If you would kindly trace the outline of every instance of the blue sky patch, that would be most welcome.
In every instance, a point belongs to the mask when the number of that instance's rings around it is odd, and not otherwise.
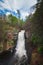
[[[4,4],[4,0],[0,0],[0,2],[3,2]]]

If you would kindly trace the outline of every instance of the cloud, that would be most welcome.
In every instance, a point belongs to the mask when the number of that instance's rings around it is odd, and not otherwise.
[[[21,15],[23,18],[26,18],[24,17],[30,13],[30,10],[29,10],[32,5],[33,7],[34,3],[35,5],[37,1],[35,0],[2,0],[0,3],[1,6],[3,6],[3,9],[8,9],[12,11],[15,11],[17,14],[17,11],[15,10],[19,9],[21,13]],[[5,2],[2,2],[3,1]],[[0,6],[0,8],[1,8],[1,7]],[[21,12],[21,11],[22,11],[23,12]],[[28,12],[29,12],[29,13],[28,14]]]
[[[28,17],[29,15],[29,13],[24,11],[21,11],[21,19],[25,20],[27,15]]]
[[[4,7],[2,8],[9,9],[11,10],[11,8],[9,4],[9,1],[7,0],[3,0],[4,2],[5,3],[1,2],[0,1],[0,5]]]
[[[11,10],[23,9],[21,8],[28,9],[29,8],[36,3],[36,0],[4,0],[4,4],[2,1],[2,3],[0,2],[3,6],[4,8],[13,9]]]

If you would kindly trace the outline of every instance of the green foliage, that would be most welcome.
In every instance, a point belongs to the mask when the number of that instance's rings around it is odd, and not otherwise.
[[[4,38],[4,30],[5,32],[4,25],[4,24],[1,20],[0,23],[0,40],[1,42]]]
[[[9,40],[7,43],[10,45],[8,46],[13,45],[14,45],[14,44],[13,40]]]
[[[39,53],[43,55],[43,46],[39,46],[41,47],[38,47],[38,53]]]
[[[8,18],[10,22],[10,23],[12,26],[16,26],[18,24],[18,20],[15,16],[9,15]]]
[[[24,24],[24,21],[19,18],[15,17],[16,16],[9,15],[8,17],[11,25],[15,27],[17,26],[21,26],[20,27]]]
[[[33,44],[39,45],[43,45],[43,37],[41,35],[41,37],[37,35],[33,34],[31,37],[31,42],[32,40]]]
[[[37,4],[36,11],[35,12],[30,19],[31,23],[31,30],[32,34],[31,38],[32,42],[38,44],[39,45],[43,45],[43,0],[39,0]],[[39,2],[40,2],[40,3],[39,4]]]
[[[3,19],[4,20],[0,20],[0,42],[6,38],[6,33],[10,28],[11,26],[13,28],[14,27],[16,32],[19,30],[15,29],[21,27],[24,25],[24,21],[19,19],[20,18],[14,17],[16,16],[9,15],[8,17],[9,21],[8,19],[7,21]]]
[[[20,20],[20,27],[22,27],[25,23],[23,20]]]
[[[32,35],[31,40],[33,43],[33,44],[37,44],[38,42],[38,37],[34,35]]]

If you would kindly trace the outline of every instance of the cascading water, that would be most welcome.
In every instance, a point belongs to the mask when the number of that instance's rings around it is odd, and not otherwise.
[[[24,57],[26,61],[27,57],[25,46],[25,37],[24,36],[25,30],[21,30],[18,35],[18,37],[16,49],[15,56],[19,58],[18,61],[20,60],[21,61]]]
[[[23,64],[27,65],[27,62],[26,61],[28,60],[27,57],[25,46],[25,35],[24,37],[25,30],[21,30],[18,34],[18,38],[16,48],[14,47],[15,48],[2,52],[0,55],[0,65],[25,65]],[[11,50],[14,52],[12,54]]]

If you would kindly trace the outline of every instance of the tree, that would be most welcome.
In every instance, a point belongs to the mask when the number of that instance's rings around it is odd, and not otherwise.
[[[8,16],[9,20],[8,23],[10,20],[10,25],[14,27],[18,27],[16,26],[21,27],[23,26],[25,22],[21,19],[19,18],[21,17],[18,18],[14,16],[10,15]],[[18,9],[18,13],[19,15],[19,11]]]
[[[18,19],[14,16],[12,16],[11,13],[8,17],[9,21],[7,21],[11,23],[9,24],[14,27],[18,25]]]
[[[19,20],[20,18],[21,14],[20,16],[20,11],[18,10],[17,11]]]

